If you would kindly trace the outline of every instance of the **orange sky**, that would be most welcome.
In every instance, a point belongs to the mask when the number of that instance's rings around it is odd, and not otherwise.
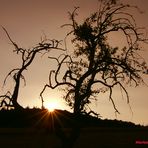
[[[33,46],[40,41],[40,37],[45,33],[47,37],[52,39],[55,38],[60,40],[64,38],[68,30],[59,27],[64,24],[69,22],[67,12],[73,10],[74,6],[80,6],[79,13],[80,18],[85,18],[89,14],[97,9],[97,0],[0,0],[0,25],[4,26],[8,31],[13,39],[18,45],[23,47],[28,48]],[[39,94],[45,82],[47,82],[48,78],[49,69],[47,67],[53,66],[49,61],[39,57],[29,68],[27,72],[24,73],[27,82],[27,86],[21,88],[19,99],[20,104],[24,106],[36,106],[41,105]],[[131,121],[137,123],[148,124],[148,108],[147,110],[148,102],[148,87],[142,86],[138,88],[129,88],[129,93],[131,100],[131,104],[133,112],[133,116],[125,100],[121,100],[121,95],[117,89],[116,92],[116,98],[118,98],[116,101],[118,108],[121,113],[117,118],[119,119]],[[3,93],[3,90],[1,89],[3,81],[6,75],[10,70],[19,66],[20,58],[12,53],[13,48],[5,34],[3,30],[0,27],[0,72],[1,70],[0,79],[0,93]],[[98,102],[93,104],[93,108],[105,118],[110,118],[114,119],[115,117],[111,102],[104,98],[98,100]],[[148,28],[148,18],[147,20],[148,12],[147,8],[148,6],[148,0],[125,0],[123,1],[135,4],[141,8],[145,13],[140,15],[139,14],[135,14],[138,24],[144,26]],[[55,99],[60,97],[61,95],[57,90],[46,94],[46,101],[51,97]],[[143,55],[148,63],[148,53],[147,46],[144,46],[146,50]],[[12,84],[8,85],[8,88],[12,88]],[[145,76],[145,80],[148,85],[148,81]],[[63,104],[65,103],[60,99]]]

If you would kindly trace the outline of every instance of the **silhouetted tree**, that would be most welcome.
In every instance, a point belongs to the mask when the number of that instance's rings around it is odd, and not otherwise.
[[[129,99],[128,92],[125,85],[133,85],[137,86],[142,83],[144,83],[142,76],[143,74],[147,74],[147,66],[145,60],[141,57],[139,53],[142,49],[142,43],[147,43],[147,40],[145,36],[145,29],[143,28],[137,27],[134,17],[128,12],[133,8],[137,9],[139,8],[128,5],[122,4],[115,0],[100,0],[100,7],[97,12],[95,12],[92,14],[81,23],[76,20],[77,13],[76,12],[78,8],[75,8],[73,12],[69,14],[71,22],[72,23],[63,25],[64,26],[69,26],[73,29],[67,34],[67,36],[72,35],[72,44],[74,48],[73,54],[63,54],[57,58],[53,57],[49,57],[49,58],[57,61],[57,69],[51,70],[49,76],[49,83],[45,85],[44,89],[41,93],[41,98],[47,87],[52,89],[59,88],[63,89],[67,93],[64,97],[69,106],[73,108],[76,115],[77,115],[83,112],[87,113],[94,113],[88,106],[94,99],[96,100],[98,94],[109,92],[109,100],[111,101],[116,113],[119,113],[113,98],[113,90],[116,86],[120,87],[125,94],[127,99],[127,103],[129,103]],[[123,37],[119,40],[125,40],[124,45],[114,46],[110,44],[108,37],[114,36],[117,31]],[[88,112],[88,107],[91,110]]]
[[[19,93],[20,85],[21,80],[24,80],[24,84],[26,82],[25,79],[24,75],[23,77],[23,72],[31,65],[37,54],[41,54],[43,55],[50,52],[52,49],[63,50],[63,49],[58,47],[59,43],[59,41],[55,40],[50,40],[46,39],[46,36],[44,39],[43,38],[39,44],[32,48],[26,49],[18,47],[18,46],[11,38],[7,31],[4,27],[2,27],[10,41],[11,42],[15,49],[13,52],[21,56],[21,66],[18,68],[11,70],[6,77],[4,81],[4,86],[6,83],[6,81],[9,76],[13,76],[12,77],[14,81],[14,89],[11,93],[9,90],[6,94],[0,96],[1,100],[0,105],[1,109],[2,107],[6,107],[8,109],[13,108],[18,109],[22,109],[22,107],[18,102],[18,97]],[[42,108],[43,106],[43,99],[42,101]]]

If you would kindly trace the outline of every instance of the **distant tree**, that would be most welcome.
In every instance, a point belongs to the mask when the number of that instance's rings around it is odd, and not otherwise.
[[[119,113],[113,98],[113,91],[116,86],[120,87],[121,91],[125,93],[127,99],[127,103],[129,103],[129,99],[128,92],[125,85],[133,85],[137,86],[142,83],[144,83],[142,76],[144,74],[148,74],[147,66],[145,60],[140,56],[140,52],[142,49],[142,44],[147,42],[145,35],[145,29],[143,28],[137,27],[135,20],[132,14],[129,13],[132,7],[138,10],[139,8],[128,5],[122,4],[116,0],[100,0],[100,7],[97,12],[95,12],[92,14],[81,23],[76,20],[77,13],[76,12],[78,8],[75,8],[73,12],[69,13],[71,22],[72,23],[63,25],[64,26],[69,26],[73,29],[66,36],[73,36],[72,43],[74,49],[72,54],[63,54],[57,58],[53,57],[49,57],[49,58],[57,61],[57,69],[50,70],[49,79],[49,83],[45,85],[41,93],[41,97],[43,97],[43,93],[48,87],[52,89],[59,88],[63,89],[66,93],[64,97],[69,106],[73,108],[76,115],[77,115],[83,112],[90,114],[90,113],[94,113],[88,105],[92,102],[92,100],[97,99],[98,94],[103,93],[108,93],[110,102],[111,101],[116,113]],[[122,36],[121,40],[125,40],[124,46],[115,46],[111,45],[109,40],[109,36],[115,35],[116,32]]]
[[[10,41],[14,47],[15,49],[13,52],[21,56],[21,64],[20,68],[17,68],[10,71],[6,77],[4,81],[4,86],[6,83],[6,81],[8,77],[12,76],[12,77],[14,81],[14,89],[11,93],[9,90],[6,94],[2,95],[0,95],[1,102],[0,103],[0,108],[6,107],[4,108],[8,109],[13,108],[18,109],[22,109],[22,107],[18,102],[18,97],[19,93],[20,85],[21,80],[23,80],[25,84],[26,81],[24,75],[23,77],[23,72],[31,65],[35,58],[37,54],[41,54],[43,55],[50,52],[52,49],[63,50],[63,49],[58,47],[59,43],[59,41],[55,40],[50,40],[46,39],[46,36],[44,39],[43,38],[39,44],[32,48],[27,49],[21,48],[13,41],[7,31],[4,27],[2,27]],[[43,106],[43,99],[42,101],[42,108]]]

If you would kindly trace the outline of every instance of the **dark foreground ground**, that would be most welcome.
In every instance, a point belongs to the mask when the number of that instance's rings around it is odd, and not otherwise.
[[[73,148],[90,148],[117,147],[122,148],[122,147],[126,148],[131,147],[148,147],[148,127],[145,127],[128,122],[124,122],[115,120],[102,120],[94,117],[83,115],[76,117],[72,114],[66,111],[57,110],[53,113],[49,113],[47,110],[33,109],[29,109],[22,111],[0,111],[0,148]]]

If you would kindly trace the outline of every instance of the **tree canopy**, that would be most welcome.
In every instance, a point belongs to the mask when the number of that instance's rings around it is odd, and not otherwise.
[[[18,68],[13,69],[9,72],[4,81],[4,84],[2,85],[5,85],[8,77],[12,77],[14,81],[14,88],[11,92],[11,90],[7,91],[4,95],[0,95],[1,102],[0,103],[0,108],[4,108],[9,109],[13,108],[16,109],[21,109],[23,108],[18,102],[18,100],[20,85],[22,79],[26,85],[26,81],[25,78],[23,74],[32,63],[36,57],[37,54],[39,54],[43,55],[49,53],[52,49],[61,50],[65,50],[63,49],[58,47],[60,41],[56,40],[50,40],[45,37],[42,39],[40,43],[39,43],[35,46],[31,48],[27,49],[20,47],[12,40],[9,34],[5,28],[3,27],[2,27],[11,43],[14,47],[14,48],[13,52],[17,54],[21,57],[21,66]],[[43,99],[42,101],[42,109],[43,107]]]
[[[98,99],[98,94],[103,93],[109,93],[108,97],[112,104],[115,112],[119,113],[119,112],[114,101],[113,94],[114,89],[117,85],[125,94],[127,99],[127,103],[129,103],[129,99],[128,92],[125,85],[133,85],[137,86],[144,82],[142,78],[143,74],[148,74],[148,69],[145,60],[141,57],[139,53],[142,49],[141,45],[144,43],[147,43],[147,39],[145,35],[145,29],[137,26],[136,22],[133,15],[129,13],[131,8],[138,10],[138,8],[136,7],[120,3],[119,1],[113,0],[100,0],[100,6],[98,10],[90,15],[85,20],[81,22],[77,21],[77,12],[79,8],[77,6],[73,12],[69,12],[70,19],[71,23],[63,25],[63,27],[71,27],[71,31],[67,34],[66,38],[70,36],[72,37],[72,44],[74,48],[71,53],[62,54],[61,56],[57,57],[48,57],[53,60],[56,60],[57,64],[57,68],[51,70],[49,76],[49,83],[46,84],[41,93],[41,98],[47,87],[52,89],[59,88],[63,89],[65,93],[64,98],[69,106],[73,108],[75,114],[84,113],[95,113],[89,106],[92,101]],[[109,37],[113,35],[117,32],[120,33],[122,36],[121,40],[125,40],[124,45],[114,46],[110,44]]]

